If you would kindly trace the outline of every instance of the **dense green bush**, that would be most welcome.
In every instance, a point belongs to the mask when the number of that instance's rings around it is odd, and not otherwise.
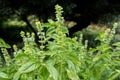
[[[0,68],[0,80],[119,80],[120,78],[120,57],[119,59],[120,53],[120,42],[114,43],[111,46],[110,43],[115,33],[115,30],[117,26],[116,22],[112,30],[108,29],[95,38],[100,41],[100,45],[95,47],[96,48],[87,48],[88,40],[86,40],[84,45],[82,42],[83,35],[81,33],[80,38],[74,37],[75,38],[66,37],[69,35],[67,27],[64,26],[64,18],[62,17],[62,13],[63,13],[62,9],[63,8],[58,5],[55,6],[56,12],[56,21],[54,21],[50,19],[49,18],[48,23],[44,23],[36,22],[36,29],[38,32],[39,38],[38,43],[39,41],[40,45],[36,44],[35,40],[34,36],[35,37],[34,33],[24,33],[22,30],[21,34],[24,44],[23,48],[19,49],[16,45],[13,46],[14,50],[14,59],[10,59],[8,55],[6,55],[7,53],[6,48],[9,48],[8,44],[1,44],[7,46],[3,47],[0,45],[1,49],[2,47],[2,52],[4,55],[6,60],[6,64],[5,66]]]

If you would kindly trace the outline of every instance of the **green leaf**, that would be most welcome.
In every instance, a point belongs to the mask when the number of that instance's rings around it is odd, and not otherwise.
[[[11,48],[9,44],[7,44],[1,37],[0,40],[0,47],[9,48]]]
[[[75,42],[70,38],[65,38],[65,42],[68,42],[72,44]]]
[[[58,39],[59,37],[59,35],[58,34],[54,34],[54,33],[49,36],[50,37],[54,39]]]
[[[55,25],[55,21],[51,20],[53,19],[48,19],[48,21],[50,24],[51,25]]]
[[[67,27],[63,26],[62,29],[63,34],[64,33],[68,33],[68,31]]]
[[[115,42],[117,43],[111,44],[114,46],[120,47],[120,42]]]
[[[100,60],[101,59],[101,55],[97,55],[93,58],[93,62],[96,62]]]
[[[13,80],[19,80],[21,73],[17,72],[18,73],[15,73],[14,77],[13,75]]]
[[[72,61],[68,60],[67,62],[68,64],[68,68],[72,70],[76,73],[75,65],[74,65]]]
[[[120,70],[115,70],[117,71],[112,72],[108,80],[115,80],[120,74]]]
[[[68,77],[72,80],[80,80],[78,76],[73,70],[67,69],[67,71]]]
[[[116,73],[117,71],[120,75],[120,70],[116,70]]]
[[[55,28],[54,27],[50,27],[46,32],[47,37],[48,36],[52,34],[54,31],[55,33]]]
[[[70,60],[75,64],[77,65],[75,66],[80,65],[80,62],[77,56],[73,55],[70,55],[70,54],[65,57]],[[74,52],[74,54],[75,54],[75,53]]]
[[[30,61],[32,62],[28,62],[21,66],[18,71],[19,72],[22,74],[23,73],[28,73],[37,69],[37,68],[41,65],[37,63]]]
[[[101,44],[101,46],[99,46],[98,45],[97,50],[103,51],[104,52],[109,50],[110,48],[111,50],[111,46],[110,46],[106,44]]]
[[[14,57],[16,58],[14,59],[19,60],[24,58],[27,59],[29,58],[27,54],[24,54],[22,51]]]
[[[45,23],[43,24],[42,25],[42,26],[47,28],[52,27],[50,24],[51,23]]]
[[[9,79],[8,75],[6,73],[2,72],[0,72],[0,78],[5,79]]]
[[[50,74],[50,77],[53,77],[54,80],[58,80],[58,72],[54,66],[53,62],[52,64],[53,61],[51,60],[46,63],[46,67]]]
[[[77,74],[77,68],[76,70],[77,65],[76,67],[71,60],[68,60],[67,63],[68,63],[68,67],[67,71],[68,77],[72,80],[79,80],[79,78]]]
[[[48,48],[51,50],[54,50],[57,46],[57,44],[53,42],[49,42],[48,44]]]

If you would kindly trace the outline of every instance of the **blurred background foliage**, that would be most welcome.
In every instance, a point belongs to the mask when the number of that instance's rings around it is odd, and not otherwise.
[[[26,32],[26,31],[33,32],[37,35],[35,30],[34,27],[35,22],[37,21],[48,22],[46,21],[50,18],[55,19],[55,14],[54,16],[55,11],[54,7],[57,3],[58,4],[62,6],[64,11],[63,15],[65,19],[65,23],[69,28],[70,37],[74,36],[79,35],[80,32],[84,33],[84,38],[90,40],[91,43],[90,44],[94,46],[97,43],[93,41],[96,35],[103,32],[107,28],[112,28],[111,24],[112,25],[115,22],[119,23],[120,21],[120,1],[118,0],[16,0],[0,0],[0,37],[4,39],[7,42],[12,45],[13,44],[18,43],[22,41],[21,37],[19,35],[20,31],[22,30]],[[116,41],[120,40],[119,37],[120,37],[119,32],[120,34],[120,28],[118,28],[116,33],[115,40]],[[75,33],[76,32],[78,33]]]

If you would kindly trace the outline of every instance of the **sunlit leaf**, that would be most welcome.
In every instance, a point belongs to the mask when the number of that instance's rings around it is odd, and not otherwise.
[[[52,33],[54,34],[52,34],[48,37],[51,37],[53,39],[58,39],[59,37],[59,35]]]
[[[8,75],[6,73],[2,72],[0,72],[0,78],[5,79],[9,79]]]
[[[69,69],[67,69],[67,73],[69,78],[72,80],[80,80],[77,74],[73,71]]]
[[[68,31],[67,27],[62,27],[62,32],[64,33],[68,33]]]
[[[55,25],[55,21],[51,20],[53,19],[48,19],[48,21],[50,24],[51,25]]]
[[[0,47],[9,48],[11,48],[9,44],[7,44],[1,37],[0,40]]]
[[[58,72],[54,66],[53,62],[52,64],[53,60],[51,63],[50,61],[46,63],[46,67],[48,70],[50,74],[50,76],[54,78],[54,80],[58,80],[58,75],[59,77]]]
[[[69,60],[67,61],[68,65],[68,68],[74,71],[74,73],[78,72],[76,71],[76,67],[73,63],[73,62]]]
[[[54,27],[50,27],[46,32],[47,37],[48,36],[52,34],[54,31],[55,33],[55,28]]]
[[[14,74],[13,79],[14,80],[19,80],[21,74],[18,72]]]
[[[40,65],[37,63],[30,61],[32,62],[28,62],[21,66],[18,70],[18,72],[22,73],[20,74],[24,73],[28,73],[37,69]]]
[[[67,59],[71,61],[75,64],[76,64],[76,66],[80,64],[80,62],[77,56],[73,55],[70,55],[70,54],[66,56]]]
[[[120,47],[120,42],[116,42],[116,43],[111,44],[114,46]]]
[[[47,28],[48,28],[53,26],[49,24],[51,23],[45,23],[41,25]]]
[[[120,74],[120,72],[117,70],[113,72],[112,71],[111,75],[108,80],[115,80]]]

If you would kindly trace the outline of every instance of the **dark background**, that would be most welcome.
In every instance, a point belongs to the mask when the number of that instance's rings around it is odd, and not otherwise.
[[[0,0],[0,37],[4,39],[7,42],[11,44],[15,43],[16,42],[21,41],[21,36],[20,38],[19,34],[21,30],[28,31],[33,31],[35,34],[36,32],[33,27],[30,23],[28,19],[28,16],[32,15],[36,15],[39,20],[44,22],[48,22],[47,21],[48,18],[52,18],[54,19],[55,14],[55,10],[54,8],[56,4],[58,4],[63,7],[64,11],[63,15],[66,21],[74,21],[78,24],[69,29],[70,36],[71,35],[75,32],[87,27],[91,22],[94,23],[98,23],[100,17],[108,14],[117,15],[120,13],[120,0]],[[8,19],[12,19],[13,17],[13,15],[17,15],[16,18],[20,20],[18,21],[22,21],[26,23],[27,24],[25,28],[24,27],[20,27],[16,26],[17,27],[12,27],[8,25],[5,25],[2,23],[7,22]]]

